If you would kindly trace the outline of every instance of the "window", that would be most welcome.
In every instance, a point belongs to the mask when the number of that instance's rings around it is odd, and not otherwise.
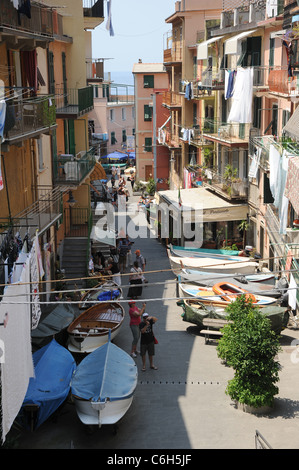
[[[122,120],[126,120],[126,108],[122,108],[121,111],[122,116]]]
[[[241,53],[237,65],[244,67],[245,66],[259,66],[261,61],[261,36],[255,37],[250,37],[245,40],[241,42]]]
[[[115,137],[115,132],[113,132],[115,131],[111,132],[111,145],[115,145],[113,144],[117,143],[117,141]]]
[[[109,112],[109,117],[110,121],[114,121],[114,112],[115,110],[114,109],[110,109]]]
[[[125,143],[127,139],[126,132],[126,130],[123,130],[122,133],[122,142]]]
[[[144,75],[144,88],[154,88],[154,76],[152,75]]]
[[[262,102],[262,98],[260,97],[256,97],[255,95],[253,103],[253,127],[259,129],[260,129],[261,125],[261,114]]]
[[[290,117],[290,111],[286,110],[283,110],[282,115],[282,128],[284,128],[284,127],[288,121]]]
[[[152,138],[150,137],[146,137],[145,140],[144,150],[147,152],[151,152],[152,150]]]
[[[151,107],[148,105],[144,105],[144,121],[152,121],[152,107]]]

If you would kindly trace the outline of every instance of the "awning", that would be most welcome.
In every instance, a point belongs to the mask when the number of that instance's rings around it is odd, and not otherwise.
[[[202,42],[197,45],[197,60],[204,60],[208,58],[208,46],[214,42],[218,41],[219,40],[225,36],[218,36]]]
[[[96,180],[107,179],[106,173],[102,165],[98,162],[96,162],[95,166],[91,174],[90,175],[90,180]]]
[[[249,30],[251,31],[246,31],[239,34],[230,38],[225,41],[225,54],[237,54],[238,50],[238,41],[239,41],[244,38],[253,34],[256,30]]]
[[[299,106],[298,106],[290,118],[287,122],[283,129],[283,133],[284,132],[289,136],[295,140],[299,140]]]
[[[164,202],[168,204],[174,212],[181,213],[185,222],[196,221],[192,215],[192,211],[202,210],[202,222],[212,222],[237,221],[247,219],[248,209],[248,204],[234,204],[219,197],[215,194],[204,188],[193,188],[180,190],[180,193],[182,204],[179,208],[178,199],[178,190],[159,191],[157,194],[159,199],[157,202],[159,206]]]
[[[291,203],[296,213],[299,214],[299,195],[298,191],[299,169],[299,157],[294,157],[289,159],[288,166],[288,170],[285,189],[285,195]]]

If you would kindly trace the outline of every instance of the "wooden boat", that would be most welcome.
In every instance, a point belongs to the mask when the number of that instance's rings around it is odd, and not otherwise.
[[[205,305],[194,299],[185,299],[177,302],[178,306],[182,307],[183,311],[182,317],[183,321],[196,325],[202,329],[203,327],[203,319],[207,318],[226,319],[227,313],[224,307],[218,307]],[[272,329],[276,334],[280,334],[283,329],[287,327],[289,316],[289,308],[273,305],[262,308],[258,310],[270,320]]]
[[[233,260],[240,257],[246,260],[250,259],[245,256],[239,256],[242,251],[236,250],[214,249],[196,248],[179,246],[171,245],[170,243],[169,248],[170,252],[173,256],[186,257],[197,257],[201,258],[206,257],[220,259],[225,259],[229,258]]]
[[[71,379],[76,366],[75,360],[71,354],[67,349],[60,345],[53,339],[50,343],[38,350],[33,355],[33,359],[35,370],[35,377],[30,379],[26,395],[21,410],[21,418],[25,427],[35,431],[47,418],[52,415],[65,400],[69,394]]]
[[[80,314],[69,326],[67,330],[69,338],[68,349],[73,352],[88,353],[93,351],[108,341],[109,332],[111,329],[111,339],[115,338],[119,332],[123,323],[125,315],[125,311],[121,304],[114,302],[101,302],[89,308]]]
[[[133,359],[124,351],[109,341],[107,343],[98,348],[81,361],[73,377],[71,385],[71,393],[79,419],[86,425],[96,425],[115,424],[123,417],[130,407],[132,402],[135,389],[137,385],[137,367]]]
[[[217,280],[222,280],[222,282],[227,282],[232,283],[236,286],[242,289],[246,289],[247,292],[254,294],[258,294],[272,297],[277,298],[281,298],[283,294],[283,289],[277,288],[268,284],[247,281],[247,276],[235,276],[211,275],[207,273],[203,273],[202,275],[194,278],[195,280],[190,283],[205,287],[212,288]],[[178,277],[179,282],[188,282],[188,275],[186,280],[183,271]]]
[[[222,279],[225,275],[222,273],[215,273],[217,272],[209,273],[194,269],[182,269],[180,275],[182,278],[191,282],[201,283],[208,279]],[[244,277],[247,282],[262,283],[267,283],[268,287],[274,285],[275,279],[274,273],[268,272],[270,273],[258,272],[251,274],[246,274],[244,275],[240,273],[235,273],[232,277],[240,277],[240,276]],[[230,276],[229,272],[227,276]]]
[[[203,258],[177,257],[170,254],[169,250],[167,250],[170,263],[173,273],[177,275],[185,268],[197,269],[206,272],[213,272],[225,274],[233,274],[237,273],[246,274],[254,273],[258,267],[258,263],[251,261],[248,257],[246,262],[240,259],[235,261],[221,259]]]
[[[80,309],[86,309],[94,305],[96,301],[100,301],[115,300],[123,298],[123,292],[120,286],[116,282],[112,281],[106,281],[100,283],[92,289],[85,293],[82,297],[79,306]]]
[[[229,295],[225,291],[221,292],[215,292],[213,288],[209,288],[196,285],[195,284],[179,283],[180,294],[184,297],[188,296],[192,297],[196,297],[201,303],[206,304],[211,304],[214,306],[226,306],[230,303],[234,301],[238,295],[245,294],[247,298],[252,300],[253,305],[261,307],[277,303],[277,299],[270,297],[258,295],[254,295],[248,292],[244,289],[236,288],[234,292],[230,292]]]

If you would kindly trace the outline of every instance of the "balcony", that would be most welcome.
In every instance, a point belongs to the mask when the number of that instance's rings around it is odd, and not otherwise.
[[[202,138],[225,145],[231,147],[248,147],[249,139],[249,132],[250,124],[231,123],[223,122],[209,118],[201,119],[200,127]]]
[[[31,5],[30,18],[23,14],[18,15],[18,11],[9,0],[1,3],[0,16],[0,31],[2,38],[2,42],[7,42],[7,48],[18,49],[26,47],[43,47],[45,48],[48,42],[53,40],[53,10],[40,4]]]
[[[54,156],[53,167],[53,174],[54,184],[59,185],[65,185],[71,187],[80,185],[90,173],[94,168],[96,163],[96,159],[94,155],[94,149],[90,149],[89,151],[85,152],[80,152],[75,156],[71,154],[61,154],[57,156]]]
[[[92,110],[94,106],[93,97],[93,87],[92,86],[76,89],[62,89],[55,88],[56,113],[56,117],[63,119],[76,119],[81,116],[88,113]]]
[[[36,189],[38,193],[38,200],[24,210],[13,217],[14,225],[17,227],[26,227],[30,233],[31,237],[35,235],[37,228],[39,232],[41,232],[54,223],[62,216],[62,195],[63,189],[57,188],[53,189],[43,186],[38,186]]]
[[[163,100],[162,98],[163,105],[167,107],[168,108],[181,108],[183,104],[184,96],[181,95],[175,92],[167,91],[168,92],[163,92]]]
[[[43,133],[48,133],[56,127],[56,115],[55,100],[53,96],[49,95],[40,95],[30,98],[24,98],[22,94],[10,101],[6,108],[6,118],[4,132],[5,142],[9,144],[14,144],[23,140],[37,136]],[[18,96],[18,88],[13,88]]]
[[[226,198],[226,199],[247,200],[248,194],[248,181],[244,179],[234,177],[226,178],[222,175],[213,169],[204,169],[202,171],[203,185],[209,189]]]
[[[173,65],[178,64],[182,62],[183,55],[182,48],[182,42],[180,41],[174,41],[173,38],[172,31],[168,31],[164,36],[163,40],[165,45],[164,44],[163,61],[165,65]]]
[[[104,6],[103,8],[104,1],[102,0],[83,0],[84,25],[85,29],[94,29],[101,24],[104,20]]]

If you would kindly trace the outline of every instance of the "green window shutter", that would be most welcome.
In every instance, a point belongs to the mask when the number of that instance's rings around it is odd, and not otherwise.
[[[154,88],[154,76],[152,75],[144,75],[144,88]]]
[[[274,65],[274,58],[275,42],[275,38],[270,38],[270,42],[269,49],[270,47],[269,60],[269,67],[273,67]]]
[[[68,103],[67,92],[67,85],[66,68],[66,56],[64,52],[62,52],[62,63],[63,81],[63,85],[64,99],[64,103],[65,107]]]
[[[152,107],[151,107],[148,105],[144,105],[144,121],[152,121]]]
[[[260,97],[256,97],[255,95],[253,105],[253,127],[257,128],[259,129],[261,125],[261,114],[262,102],[262,98]]]
[[[76,153],[75,137],[74,120],[68,120],[68,124],[69,140],[69,150],[70,154],[74,155],[75,157]]]
[[[145,139],[145,143],[144,150],[147,152],[151,152],[152,150],[152,138],[146,137]]]
[[[115,133],[113,130],[111,133],[111,143],[113,146],[116,142],[117,144],[117,141],[115,137]]]
[[[49,80],[49,93],[51,94],[55,94],[55,88],[54,69],[54,56],[53,52],[49,51],[48,58],[48,62]]]

